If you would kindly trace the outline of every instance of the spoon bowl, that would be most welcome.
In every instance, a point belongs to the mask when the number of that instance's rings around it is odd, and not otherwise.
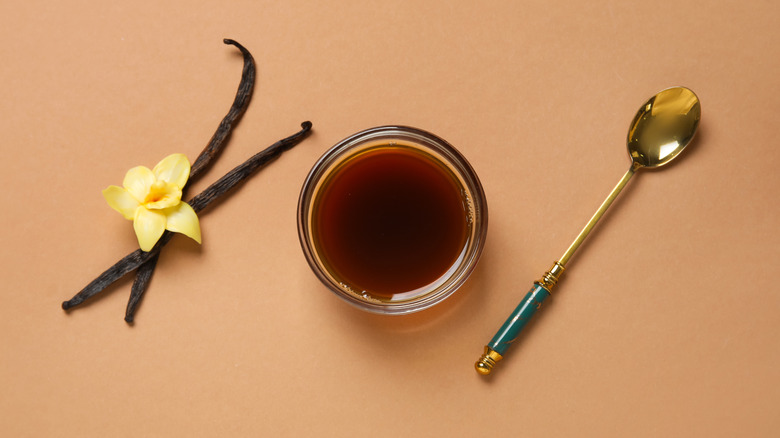
[[[635,167],[655,168],[666,164],[676,157],[693,139],[701,117],[701,108],[699,100],[695,93],[686,87],[673,87],[661,91],[651,98],[639,109],[632,122],[628,131],[627,146],[629,154]]]

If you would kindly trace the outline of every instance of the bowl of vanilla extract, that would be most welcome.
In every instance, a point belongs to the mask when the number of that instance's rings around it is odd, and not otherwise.
[[[460,152],[438,136],[419,129],[402,126],[381,126],[359,132],[337,143],[317,161],[305,180],[299,199],[297,217],[300,242],[305,256],[314,273],[328,289],[347,302],[367,311],[384,314],[406,314],[429,308],[445,299],[462,286],[474,269],[482,251],[487,233],[487,204],[482,186],[474,170]]]

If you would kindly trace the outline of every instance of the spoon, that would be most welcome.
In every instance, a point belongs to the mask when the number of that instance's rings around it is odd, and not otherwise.
[[[701,114],[700,102],[694,92],[684,87],[673,87],[661,91],[647,101],[637,112],[629,128],[627,139],[627,147],[632,162],[629,169],[559,260],[536,282],[485,348],[485,352],[475,365],[477,372],[482,375],[489,375],[496,363],[502,359],[505,352],[556,285],[567,263],[637,170],[644,168],[654,168],[662,166],[673,160],[690,143],[696,132]]]

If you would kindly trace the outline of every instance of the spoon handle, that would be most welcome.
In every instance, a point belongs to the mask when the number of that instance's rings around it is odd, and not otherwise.
[[[634,174],[638,167],[633,161],[631,166],[600,206],[594,215],[590,219],[586,225],[581,231],[574,241],[559,260],[561,265],[565,266],[576,251],[620,193]]]
[[[506,351],[511,344],[517,337],[526,324],[541,306],[545,299],[550,296],[550,291],[537,283],[535,283],[531,289],[510,315],[489,343],[485,348],[485,352],[475,365],[477,372],[484,375],[490,374],[497,361],[502,359]]]
[[[557,282],[564,270],[566,264],[620,193],[634,174],[638,166],[632,162],[631,166],[601,205],[563,255],[541,279],[537,281],[504,323],[486,347],[485,351],[475,365],[477,372],[483,375],[489,375],[496,363],[502,359],[506,351],[539,308],[546,298],[550,296],[550,292]]]
[[[536,282],[510,315],[485,348],[484,354],[475,364],[476,371],[483,375],[490,374],[496,363],[502,359],[504,354],[536,312],[541,308],[543,302],[552,294],[550,292],[565,268],[559,262],[555,262],[550,270],[546,272],[542,279]]]

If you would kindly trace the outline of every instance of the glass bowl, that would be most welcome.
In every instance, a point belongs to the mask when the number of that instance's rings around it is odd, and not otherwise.
[[[381,126],[356,133],[333,146],[316,162],[304,182],[299,199],[297,217],[299,237],[304,254],[313,272],[325,286],[343,300],[366,311],[384,314],[407,314],[428,308],[442,301],[463,285],[476,266],[484,245],[487,229],[487,204],[482,186],[472,167],[456,149],[438,136],[419,129],[401,126]],[[351,177],[360,166],[376,165],[373,170],[365,169],[362,174],[368,178],[390,177],[387,187],[378,190],[376,197],[398,195],[414,198],[420,193],[429,193],[440,182],[435,175],[433,180],[415,179],[413,174],[402,174],[409,169],[389,167],[393,160],[412,165],[448,180],[453,193],[441,193],[457,203],[456,214],[458,234],[452,234],[457,240],[436,238],[427,243],[428,231],[419,231],[415,222],[388,220],[376,226],[378,232],[404,236],[400,241],[388,241],[389,245],[402,245],[409,232],[418,232],[411,238],[408,250],[401,246],[402,253],[389,260],[381,244],[373,244],[380,235],[363,235],[371,230],[362,221],[341,211],[341,204],[328,205],[338,198],[341,202],[368,190],[364,199],[373,200],[371,181],[364,183]],[[421,218],[426,221],[437,220],[441,210],[427,202],[410,207],[421,211],[416,213],[402,201],[392,200],[391,213]],[[442,266],[436,257],[425,258],[428,251],[437,255],[438,246],[457,249],[447,254],[451,261]],[[353,236],[352,229],[335,228],[343,234],[332,235],[329,223],[347,220],[357,225]],[[351,260],[367,270],[361,282],[355,282],[359,276],[344,274],[355,269],[344,260]],[[428,279],[419,284],[405,278],[418,270],[428,274]],[[376,211],[377,205],[366,206],[366,215],[385,215]],[[431,235],[441,233],[434,221],[433,226],[425,222]],[[405,285],[397,290],[385,290],[396,283]],[[371,272],[382,272],[372,285]],[[403,266],[407,263],[406,268],[393,271],[396,264]],[[390,161],[379,161],[383,156],[390,157]],[[440,264],[427,267],[429,261]],[[378,281],[381,276],[386,277],[383,284]],[[348,219],[334,219],[340,214]]]

